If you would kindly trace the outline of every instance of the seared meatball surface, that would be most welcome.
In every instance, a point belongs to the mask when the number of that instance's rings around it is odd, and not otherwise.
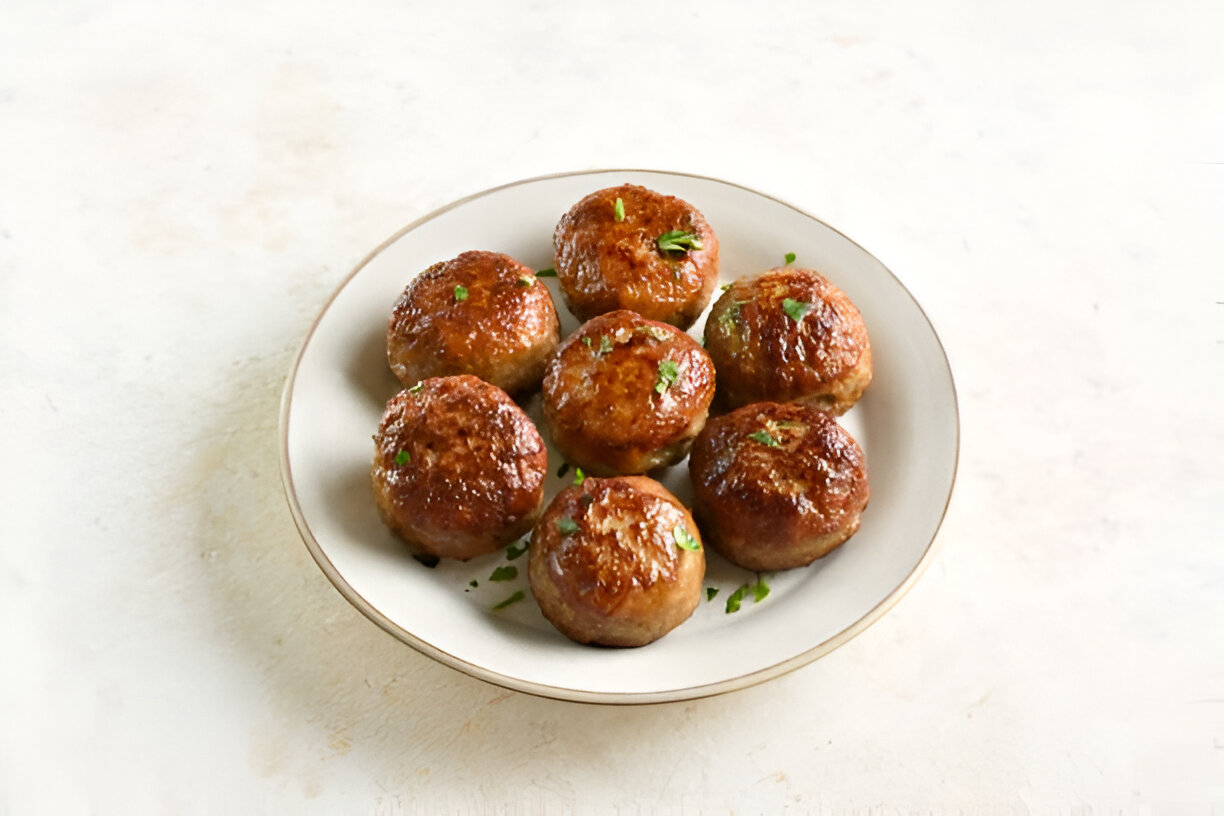
[[[436,263],[409,283],[393,308],[387,331],[388,363],[405,388],[429,377],[473,374],[513,394],[538,388],[546,361],[560,340],[559,316],[547,287],[537,281],[534,271],[505,254],[483,251],[467,251],[450,260]]]
[[[780,267],[735,281],[714,303],[704,328],[705,346],[715,365],[719,382],[718,404],[732,408],[759,401],[804,401],[840,416],[857,401],[873,376],[871,348],[863,317],[845,293],[814,270],[790,267]]]
[[[590,478],[559,493],[549,505],[534,532],[529,551],[529,579],[532,592],[546,618],[566,636],[577,642],[622,647],[642,646],[665,635],[688,618],[700,601],[706,564],[698,530],[687,509],[659,483],[645,476]]]
[[[416,554],[465,560],[495,551],[529,531],[541,512],[548,457],[542,438],[529,417],[504,391],[471,375],[427,379],[412,388],[401,391],[389,401],[377,432],[371,475],[375,498],[382,519]]]
[[[714,368],[708,355],[695,340],[671,325],[647,319],[629,310],[618,310],[593,318],[564,340],[548,364],[543,385],[543,414],[557,446],[566,459],[590,472],[603,475],[641,473],[680,461],[704,424],[715,389]]]
[[[829,414],[803,403],[755,403],[710,420],[695,443],[688,463],[694,489],[694,513],[706,534],[706,542],[729,561],[747,570],[774,571],[804,566],[832,551],[857,531],[870,495],[865,459],[859,444]]]
[[[692,325],[708,303],[718,279],[719,243],[714,232],[702,214],[686,201],[639,186],[629,184],[593,192],[574,205],[560,220],[554,232],[555,263],[560,287],[570,311],[582,321],[616,309],[631,309],[649,318],[686,328]],[[660,238],[671,235],[673,249],[660,248]]]

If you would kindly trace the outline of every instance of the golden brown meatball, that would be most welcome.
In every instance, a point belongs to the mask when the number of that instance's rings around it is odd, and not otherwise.
[[[547,366],[543,387],[543,413],[558,449],[569,461],[597,475],[641,473],[682,460],[704,423],[714,394],[714,368],[707,354],[695,340],[671,325],[647,319],[632,311],[618,310],[593,318],[564,340]]]
[[[658,639],[687,619],[699,603],[706,566],[697,527],[685,507],[659,483],[644,476],[587,479],[580,485],[565,489],[550,503],[532,537],[528,568],[531,590],[546,618],[561,632],[576,642],[625,647],[640,646]]]
[[[554,232],[555,263],[560,287],[570,311],[583,321],[616,309],[630,309],[650,318],[688,329],[706,307],[717,283],[719,247],[717,237],[700,212],[683,200],[634,185],[625,185],[594,192],[577,203],[561,218]]]
[[[469,250],[450,260],[436,263],[408,284],[392,311],[387,333],[388,361],[397,378],[406,388],[428,377],[473,374],[513,394],[537,388],[547,359],[560,340],[558,313],[546,286],[538,283],[534,271],[504,254]]]
[[[372,479],[377,506],[384,521],[418,555],[465,560],[494,551],[528,532],[540,514],[548,459],[544,443],[530,418],[500,389],[471,375],[427,379],[390,399],[376,435]]]
[[[864,455],[858,443],[827,413],[802,403],[755,403],[710,420],[694,445],[689,462],[695,497],[694,512],[706,535],[707,543],[731,562],[746,569],[774,571],[804,566],[832,551],[857,531],[870,494]]]
[[[719,404],[732,408],[758,401],[804,401],[840,416],[858,400],[872,377],[872,354],[867,331],[858,309],[841,290],[813,270],[779,266],[756,276],[738,279],[715,301],[705,325],[705,346],[714,362],[719,380]]]

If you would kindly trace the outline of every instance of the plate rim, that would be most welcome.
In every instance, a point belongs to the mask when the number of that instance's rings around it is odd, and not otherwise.
[[[300,537],[321,571],[341,596],[386,633],[433,660],[475,678],[506,689],[548,699],[610,705],[658,704],[711,697],[755,686],[794,671],[826,655],[858,636],[898,604],[925,572],[939,550],[939,534],[954,495],[960,461],[961,423],[958,392],[946,348],[923,306],[890,268],[857,242],[823,220],[782,199],[745,185],[712,176],[682,171],[616,167],[555,172],[511,181],[460,197],[410,222],[376,246],[342,279],[316,313],[293,358],[281,394],[278,423],[280,476],[287,503]],[[409,632],[382,613],[342,576],[318,541],[305,518],[295,489],[288,448],[289,427],[294,387],[303,358],[317,330],[337,298],[366,266],[403,236],[447,212],[469,202],[514,187],[561,178],[617,173],[649,174],[683,177],[724,185],[773,201],[827,228],[875,261],[892,279],[917,310],[929,328],[939,350],[950,388],[955,434],[951,476],[941,512],[920,559],[898,585],[856,621],[820,643],[775,664],[736,677],[676,689],[641,692],[604,692],[556,686],[503,675],[450,653]]]

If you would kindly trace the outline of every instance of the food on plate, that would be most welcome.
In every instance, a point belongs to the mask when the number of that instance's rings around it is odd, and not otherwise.
[[[816,271],[788,266],[774,268],[755,276],[741,278],[729,286],[713,305],[704,327],[705,346],[717,369],[719,404],[732,408],[759,401],[788,402],[801,400],[840,416],[859,399],[872,378],[872,352],[863,318],[846,294]]]
[[[829,414],[807,403],[754,403],[709,420],[692,448],[689,465],[694,491],[694,513],[706,535],[706,542],[731,562],[748,570],[783,570],[806,565],[836,549],[859,529],[861,516],[870,496],[865,457],[856,440]]]
[[[548,456],[542,439],[528,415],[502,390],[470,374],[429,379],[400,392],[389,401],[377,431],[371,477],[378,510],[385,523],[419,556],[465,560],[495,551],[529,531],[541,512]]]
[[[559,318],[548,288],[537,281],[534,270],[503,254],[485,251],[466,251],[454,258],[434,264],[409,283],[395,305],[387,328],[387,355],[391,369],[406,388],[429,377],[473,374],[514,395],[539,387],[546,361],[560,340]]]
[[[599,475],[642,473],[677,462],[685,456],[705,422],[715,389],[714,368],[709,356],[693,338],[669,324],[648,319],[630,310],[618,310],[593,318],[564,340],[548,363],[543,383],[543,413],[557,447],[568,461]]]
[[[534,532],[529,551],[529,578],[531,591],[545,617],[564,635],[580,643],[625,647],[641,646],[660,638],[687,619],[700,602],[706,563],[697,526],[687,509],[657,481],[640,476],[604,478],[590,477],[560,492],[548,506]]]
[[[628,184],[596,191],[577,202],[560,220],[554,232],[555,265],[560,287],[570,311],[583,321],[613,310],[630,309],[650,318],[688,329],[708,304],[718,278],[719,240],[702,214],[686,201],[639,186]]]

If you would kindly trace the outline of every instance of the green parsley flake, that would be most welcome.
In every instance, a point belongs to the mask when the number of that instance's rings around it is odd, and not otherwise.
[[[523,600],[525,596],[522,590],[518,590],[506,599],[492,607],[495,610],[501,610],[515,603]]]
[[[770,594],[770,588],[764,575],[759,575],[756,584],[752,585],[752,590],[754,603],[758,603]]]
[[[675,361],[668,359],[664,359],[659,362],[657,372],[657,380],[654,388],[655,392],[660,394],[664,393],[666,389],[677,382],[679,375],[679,366]]]
[[[473,579],[469,581],[469,586],[473,588],[475,588],[479,586],[478,581],[479,580]]]
[[[512,544],[507,547],[505,551],[507,560],[515,560],[527,552],[529,546],[527,542],[525,541],[519,543],[519,545]]]
[[[575,476],[573,482],[574,487],[582,485],[586,478],[586,475],[581,467],[577,467],[575,470]]]
[[[720,291],[724,291],[724,292],[730,289],[733,284],[728,283],[726,284],[722,284],[720,287]]]
[[[737,588],[727,599],[725,606],[725,612],[728,614],[738,612],[746,593],[749,589],[749,585],[745,584]]]
[[[794,252],[789,252],[784,255],[786,265],[792,264],[796,260],[796,256]]]
[[[699,250],[703,248],[703,244],[697,234],[680,230],[672,230],[657,237],[658,248],[662,251],[678,251]]]
[[[535,284],[535,278],[531,277],[519,277],[518,282],[519,286],[524,287],[529,287]]]
[[[406,450],[401,450],[395,455],[394,462],[396,466],[403,466],[411,461],[411,454]]]
[[[780,443],[767,430],[760,430],[749,434],[749,438],[770,447],[780,447]]]
[[[613,344],[611,338],[606,335],[601,335],[599,348],[597,352],[600,356],[606,354],[613,350]]]
[[[456,285],[454,288],[454,298],[456,302],[460,302],[465,301],[468,297],[468,292],[467,288],[461,285]]]
[[[420,393],[424,386],[423,381],[419,381],[414,385],[407,389],[409,393],[414,394],[414,395]]]
[[[717,596],[719,592],[719,588],[711,586],[712,587],[706,587],[706,590],[705,590],[707,602],[713,600],[713,598]]]
[[[502,582],[512,580],[516,578],[518,574],[517,567],[511,565],[507,566],[497,566],[489,577],[489,581]]]
[[[567,517],[556,518],[555,525],[558,531],[563,535],[571,535],[575,533],[580,529],[578,524],[574,519]]]
[[[555,268],[546,268],[536,271],[536,278],[554,278],[558,276]]]
[[[616,222],[623,222],[625,218],[625,210],[623,200],[618,197],[615,202],[614,209],[614,218]]]
[[[691,551],[697,551],[701,549],[701,545],[688,531],[683,524],[677,524],[673,530],[673,537],[678,547]]]
[[[787,315],[793,320],[797,322],[801,321],[803,317],[813,309],[812,304],[805,302],[795,300],[790,298],[783,299],[783,308]]]

